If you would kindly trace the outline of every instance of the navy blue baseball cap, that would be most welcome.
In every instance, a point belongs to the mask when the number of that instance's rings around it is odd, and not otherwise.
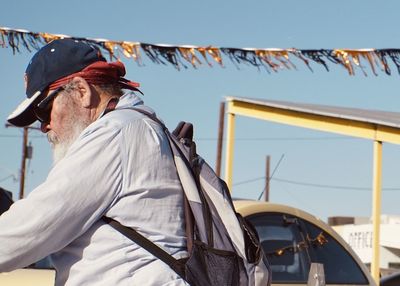
[[[7,119],[10,124],[21,127],[31,125],[36,119],[33,110],[34,105],[41,101],[45,96],[44,91],[48,88],[50,84],[59,79],[80,71],[94,62],[102,61],[106,61],[99,49],[87,42],[67,38],[55,40],[42,47],[32,58],[26,70],[25,74],[26,94],[27,98],[11,113]]]

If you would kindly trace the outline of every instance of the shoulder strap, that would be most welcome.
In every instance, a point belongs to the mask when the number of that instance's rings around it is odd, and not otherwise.
[[[184,263],[182,263],[171,255],[132,228],[127,227],[116,221],[104,215],[101,219],[119,232],[127,237],[171,267],[177,274],[184,278],[185,276],[185,270]],[[190,254],[193,244],[193,237],[194,229],[193,215],[186,197],[184,193],[184,209],[186,226],[187,244],[188,251]],[[169,131],[163,122],[157,118],[154,114],[139,108],[133,108],[131,109],[145,115],[160,125],[163,129],[165,134],[168,136],[168,140],[171,140]],[[193,126],[188,127],[181,125],[180,128],[177,128],[174,135],[178,137],[185,136],[190,136],[192,139],[193,133]],[[114,110],[115,107],[109,110]]]
[[[187,250],[190,254],[193,247],[194,235],[194,218],[188,201],[186,197],[185,193],[183,193],[184,199],[184,206],[185,226],[187,241]],[[183,122],[179,122],[178,126],[175,129],[172,133],[180,140],[182,138],[191,142],[193,144],[193,125],[189,123]],[[164,132],[167,136],[170,143],[174,143],[170,137],[171,135],[168,129],[162,121],[158,119],[155,115],[142,109],[136,108],[132,108],[132,110],[136,111],[145,115],[157,123],[163,128]],[[192,152],[195,152],[195,146],[196,145],[192,145]],[[186,158],[183,155],[182,158]],[[173,152],[172,147],[171,150]],[[190,162],[188,165],[190,166]],[[190,155],[193,156],[193,154]]]
[[[171,267],[176,273],[182,277],[185,277],[184,273],[184,265],[181,263],[171,255],[158,246],[142,235],[132,228],[128,228],[117,221],[110,218],[106,216],[102,216],[102,220],[109,225],[122,234],[129,238],[140,246],[145,249],[156,257],[158,258]]]

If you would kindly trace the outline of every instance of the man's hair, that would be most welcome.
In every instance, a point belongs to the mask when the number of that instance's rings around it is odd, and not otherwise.
[[[123,91],[122,87],[118,84],[91,84],[96,90],[97,92],[105,94],[111,96],[118,96],[118,97],[122,96],[124,92]],[[68,93],[75,89],[76,89],[76,83],[72,81],[65,85],[64,91],[65,89],[66,93]]]
[[[94,85],[93,83],[93,86],[99,91],[97,92],[101,92],[110,96],[118,96],[118,97],[122,96],[124,92],[123,91],[122,87],[118,84],[106,84]]]

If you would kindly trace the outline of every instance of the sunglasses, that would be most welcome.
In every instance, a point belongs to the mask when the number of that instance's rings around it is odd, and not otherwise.
[[[59,93],[64,90],[64,86],[62,86],[53,91],[53,92],[37,104],[36,108],[33,110],[36,117],[39,122],[44,123],[49,123],[50,121],[51,112],[54,100]]]

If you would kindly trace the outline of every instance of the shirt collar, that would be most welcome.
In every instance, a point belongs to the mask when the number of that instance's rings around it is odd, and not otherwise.
[[[112,97],[114,98],[110,98],[108,102],[106,107],[100,115],[99,118],[100,118],[111,111],[115,110],[116,107],[119,101],[119,98],[117,97]]]

